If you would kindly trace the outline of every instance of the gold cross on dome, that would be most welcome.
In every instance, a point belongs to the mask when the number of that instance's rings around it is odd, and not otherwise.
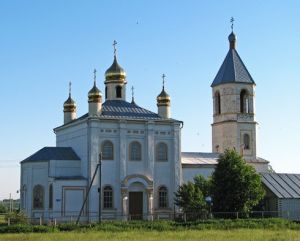
[[[115,40],[113,41],[114,55],[116,55],[116,49],[117,41]]]
[[[94,72],[94,84],[96,84],[96,76],[97,70],[95,68],[93,74]]]
[[[234,22],[235,21],[233,17],[232,16],[230,20],[231,24],[231,29],[233,32]]]
[[[70,80],[69,85],[69,95],[71,98],[71,88],[72,84]]]
[[[163,89],[165,84],[165,79],[166,75],[164,74],[162,74],[163,85]]]
[[[132,98],[134,98],[134,87],[132,85],[131,89],[132,93]]]

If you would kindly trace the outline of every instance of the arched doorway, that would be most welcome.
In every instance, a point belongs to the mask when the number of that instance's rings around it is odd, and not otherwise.
[[[123,203],[122,201],[123,207],[123,214],[124,218],[133,220],[144,219],[152,219],[153,195],[153,181],[147,177],[143,175],[136,174],[134,175],[130,175],[125,178],[122,183],[122,188],[121,188]]]

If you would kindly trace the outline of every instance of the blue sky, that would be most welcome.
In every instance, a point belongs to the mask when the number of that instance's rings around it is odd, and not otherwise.
[[[87,112],[87,94],[92,85],[94,67],[98,72],[98,85],[103,92],[104,71],[111,65],[113,58],[112,42],[115,38],[118,43],[118,58],[128,77],[127,95],[129,100],[131,85],[135,87],[135,100],[141,106],[156,112],[156,97],[161,89],[161,74],[166,73],[166,89],[172,99],[172,117],[185,121],[182,136],[182,151],[211,151],[212,98],[210,85],[216,74],[228,50],[227,36],[230,32],[230,18],[234,15],[235,21],[234,29],[238,39],[237,50],[257,84],[256,93],[256,116],[258,123],[258,155],[271,161],[272,167],[278,172],[289,172],[300,173],[300,167],[297,149],[300,133],[299,119],[300,55],[300,38],[299,1],[207,1],[153,1],[132,0],[128,1],[81,1],[77,0],[25,1],[0,1],[0,103],[1,109],[0,128],[0,199],[8,197],[10,192],[15,196],[19,183],[19,162],[42,147],[55,145],[55,136],[52,129],[63,122],[62,106],[67,97],[69,80],[73,83],[72,95],[77,103],[79,116]]]

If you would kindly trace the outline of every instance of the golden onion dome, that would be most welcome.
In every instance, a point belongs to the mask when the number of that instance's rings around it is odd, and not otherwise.
[[[94,84],[94,85],[92,89],[88,92],[88,102],[101,102],[102,93],[101,92],[97,87],[95,83]]]
[[[113,64],[107,69],[105,73],[105,77],[106,81],[115,80],[125,80],[126,78],[126,74],[123,68],[118,64],[117,59],[115,54]]]
[[[171,98],[170,97],[166,92],[164,89],[164,86],[161,92],[157,97],[157,105],[170,105]]]
[[[76,105],[75,101],[71,98],[71,96],[70,94],[68,98],[64,103],[64,112],[72,112],[76,110]]]

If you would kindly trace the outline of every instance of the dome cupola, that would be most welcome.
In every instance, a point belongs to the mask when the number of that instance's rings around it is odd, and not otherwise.
[[[68,99],[64,102],[63,108],[64,116],[64,124],[66,124],[71,121],[75,119],[76,119],[76,104],[74,100],[72,99],[71,94],[71,81],[69,84],[69,95]]]
[[[157,97],[157,103],[158,111],[158,115],[164,118],[170,118],[170,111],[171,99],[169,95],[165,90],[164,86],[165,84],[165,74],[162,75],[163,83],[163,87],[161,92]]]
[[[102,95],[101,91],[97,88],[96,81],[96,68],[94,71],[94,84],[92,88],[88,93],[89,112],[89,115],[96,115],[101,113],[102,107]]]
[[[118,80],[121,81],[125,81],[126,77],[126,74],[124,70],[118,63],[116,55],[114,55],[114,60],[111,66],[106,70],[105,75],[105,82],[114,81]]]
[[[118,63],[116,55],[116,46],[117,42],[115,41],[113,42],[114,52],[114,60],[112,64],[107,70],[105,73],[105,100],[121,100],[126,101],[126,85],[127,83],[126,78],[126,74],[124,70]]]

